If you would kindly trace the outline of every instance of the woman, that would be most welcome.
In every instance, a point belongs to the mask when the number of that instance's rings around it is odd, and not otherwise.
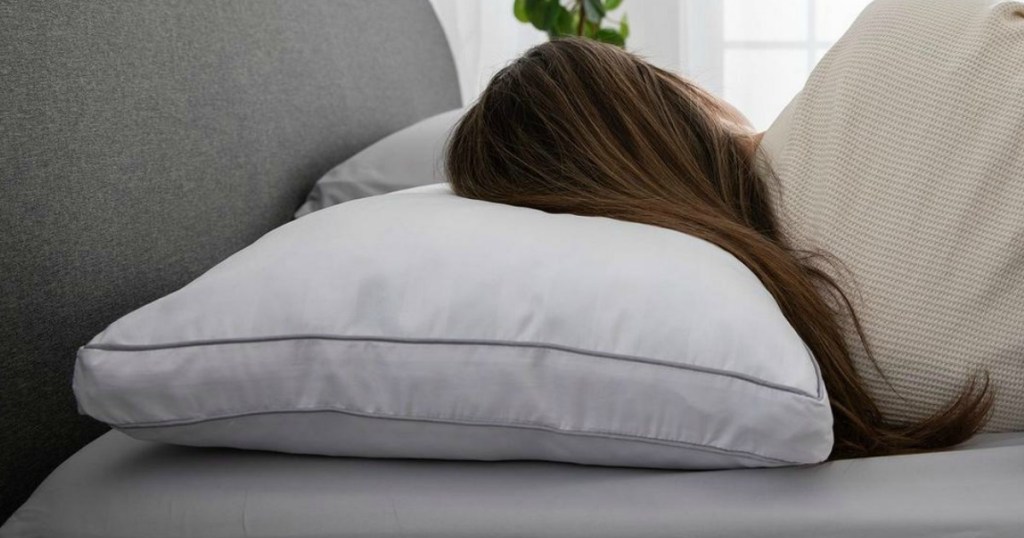
[[[883,415],[867,391],[851,359],[851,346],[868,346],[851,303],[835,281],[817,264],[823,256],[795,249],[781,230],[771,198],[773,174],[754,162],[760,138],[736,110],[687,81],[619,49],[585,40],[565,39],[539,45],[497,74],[454,131],[447,150],[446,169],[453,188],[460,196],[557,212],[614,218],[668,228],[710,241],[736,256],[759,277],[820,363],[834,416],[835,445],[830,459],[920,452],[953,446],[971,437],[982,427],[993,404],[987,378],[979,390],[976,378],[971,378],[957,398],[928,419],[912,424],[894,424]]]

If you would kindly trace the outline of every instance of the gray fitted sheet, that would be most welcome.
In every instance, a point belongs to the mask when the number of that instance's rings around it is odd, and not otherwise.
[[[26,537],[309,537],[402,536],[454,538],[491,536],[600,537],[874,537],[1024,537],[1024,433],[986,434],[955,450],[932,454],[866,459],[790,468],[692,472],[596,467],[539,462],[465,462],[337,458],[170,446],[135,440],[112,431],[88,445],[58,468],[0,531],[1,538]]]

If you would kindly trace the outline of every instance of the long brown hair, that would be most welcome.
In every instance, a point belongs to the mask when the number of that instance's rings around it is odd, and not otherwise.
[[[569,38],[538,45],[495,75],[477,102],[466,112],[448,142],[445,171],[454,190],[460,196],[557,212],[608,217],[668,228],[712,242],[738,258],[758,276],[819,362],[833,412],[835,445],[829,459],[919,452],[953,446],[971,437],[985,424],[993,403],[987,376],[979,391],[974,375],[956,400],[918,424],[893,424],[884,417],[864,385],[851,357],[850,345],[862,345],[877,369],[851,301],[822,264],[823,254],[795,249],[780,228],[772,198],[774,175],[763,166],[757,166],[754,134],[741,126],[735,110],[693,84],[617,48],[582,39]]]

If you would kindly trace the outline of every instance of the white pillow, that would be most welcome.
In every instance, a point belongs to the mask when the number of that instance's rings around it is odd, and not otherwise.
[[[832,415],[816,362],[760,281],[737,259],[708,242],[662,228],[608,219],[559,214],[459,198],[443,184],[345,203],[284,225],[226,260],[184,288],[120,319],[80,350],[73,384],[82,411],[137,438],[177,443],[335,455],[491,460],[532,459],[613,465],[698,469],[806,464],[825,460],[832,446]]]
[[[294,214],[298,218],[320,209],[344,202],[361,198],[444,181],[442,162],[444,145],[451,131],[464,113],[465,109],[456,109],[430,117],[392,134],[371,145],[332,169],[316,183],[304,203]]]

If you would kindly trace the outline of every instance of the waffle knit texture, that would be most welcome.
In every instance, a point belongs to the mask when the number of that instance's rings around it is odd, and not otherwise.
[[[849,273],[836,272],[852,294],[879,365],[896,390],[895,394],[870,364],[860,346],[854,346],[857,366],[885,415],[898,423],[923,420],[956,397],[973,371],[988,369],[996,392],[996,406],[985,431],[1024,430],[1024,3],[983,0],[876,0],[817,66],[805,87],[765,135],[762,146],[780,180],[779,209],[788,231],[799,246],[823,249],[841,261]]]

